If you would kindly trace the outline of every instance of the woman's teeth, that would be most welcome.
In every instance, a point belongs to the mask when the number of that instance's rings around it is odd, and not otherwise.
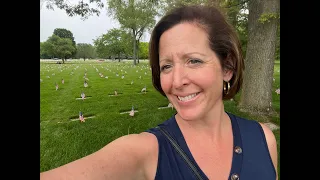
[[[193,98],[199,94],[200,93],[196,93],[183,97],[177,96],[180,101],[187,101]]]

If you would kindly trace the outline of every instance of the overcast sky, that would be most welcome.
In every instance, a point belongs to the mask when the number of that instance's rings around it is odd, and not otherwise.
[[[67,16],[65,12],[57,8],[54,10],[49,10],[43,5],[40,11],[40,42],[46,41],[48,37],[52,35],[55,28],[63,28],[71,31],[75,39],[76,43],[89,43],[93,45],[93,39],[95,39],[103,34],[107,33],[108,30],[114,28],[119,28],[120,26],[118,22],[114,20],[107,16],[107,11],[104,7],[99,17],[95,15],[91,16],[87,19],[83,21],[78,16],[72,17]],[[143,41],[149,41],[150,36],[147,32],[141,39]]]

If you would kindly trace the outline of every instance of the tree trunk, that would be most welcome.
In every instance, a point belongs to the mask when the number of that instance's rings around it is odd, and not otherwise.
[[[118,55],[118,62],[120,62],[120,52]]]
[[[208,5],[212,5],[218,7],[219,7],[220,3],[220,0],[207,0],[206,4]]]
[[[279,13],[279,0],[254,0],[249,2],[248,32],[248,40],[245,64],[245,69],[242,90],[239,105],[240,111],[256,114],[270,115],[273,113],[272,104],[272,100],[274,64],[276,41],[277,36],[276,35],[278,23],[278,19],[270,18],[270,22],[262,23],[258,21],[262,14],[271,13]]]
[[[134,46],[133,59],[134,59],[133,64],[136,65],[136,36],[134,28],[133,31],[133,48]]]
[[[137,62],[139,65],[139,52],[140,54],[139,47],[139,41],[140,43],[139,39],[136,44],[137,56]]]

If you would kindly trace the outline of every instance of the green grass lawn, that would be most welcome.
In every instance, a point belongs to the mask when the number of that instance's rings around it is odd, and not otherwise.
[[[90,154],[96,151],[115,139],[129,133],[139,133],[157,125],[172,116],[175,110],[170,108],[164,109],[158,109],[158,107],[167,106],[169,102],[153,88],[152,84],[150,68],[147,61],[142,61],[136,66],[132,66],[132,61],[116,62],[99,62],[94,60],[84,61],[68,61],[64,64],[55,64],[55,62],[40,62],[40,172],[55,168],[62,165]],[[280,87],[280,61],[275,63],[274,75],[273,105],[274,109],[280,114],[280,95],[277,95],[274,91]],[[225,110],[248,118],[254,118],[246,114],[238,111],[234,101],[225,101]],[[80,110],[83,112],[86,122],[72,121],[78,118]],[[274,131],[278,142],[278,149],[280,158],[280,130]],[[131,111],[132,105],[136,111],[134,118],[128,114],[119,114],[122,112]],[[280,125],[280,121],[279,114],[269,119],[274,123]],[[84,77],[86,71],[88,87],[84,87]],[[80,99],[83,91],[88,98],[84,100]],[[141,93],[141,89],[146,87],[147,93]],[[115,90],[118,92],[118,96],[112,96]],[[258,117],[253,117],[258,121],[263,121]],[[60,88],[56,90],[56,82]],[[61,83],[64,78],[64,84]]]

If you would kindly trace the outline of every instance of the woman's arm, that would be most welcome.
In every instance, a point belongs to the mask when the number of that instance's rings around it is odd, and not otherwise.
[[[40,173],[40,179],[43,180],[72,179],[81,180],[88,179],[92,180],[105,179],[115,180],[128,179],[146,179],[145,168],[146,156],[150,154],[150,150],[155,148],[150,147],[150,143],[147,142],[150,141],[150,137],[145,135],[144,134],[133,134],[124,136],[117,139],[113,141],[101,149],[94,153],[80,159],[74,161],[67,164],[51,170],[44,172]]]
[[[269,151],[273,164],[275,168],[277,178],[275,179],[278,179],[277,167],[278,163],[278,157],[277,148],[277,144],[275,136],[269,127],[268,127],[262,123],[260,123],[264,132],[266,139]]]

